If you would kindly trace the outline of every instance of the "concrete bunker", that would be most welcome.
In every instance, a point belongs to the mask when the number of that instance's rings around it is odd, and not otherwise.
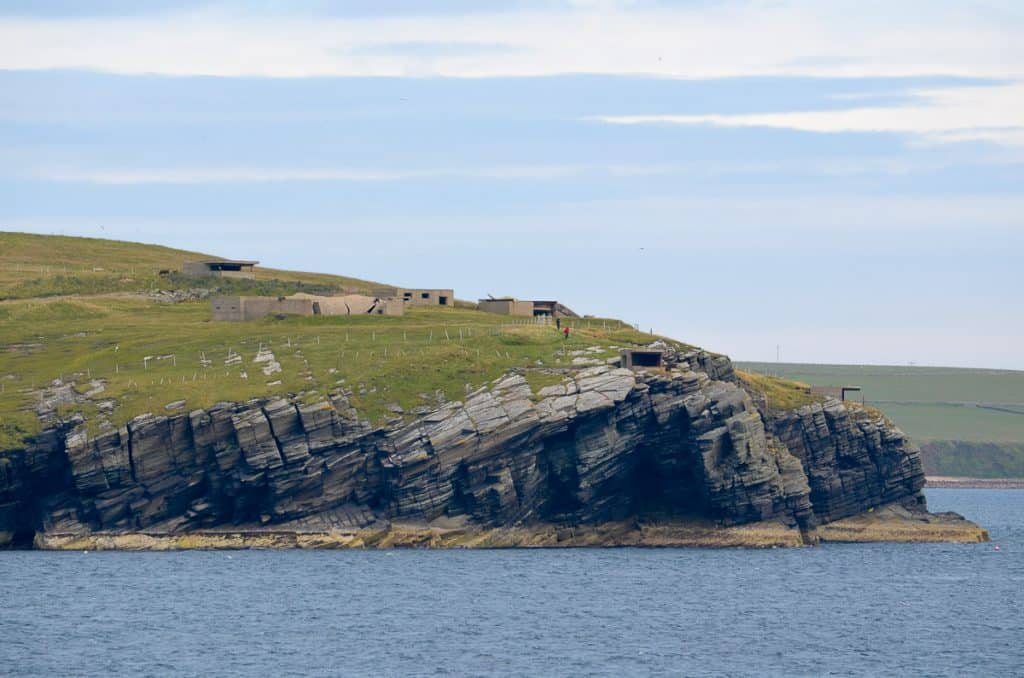
[[[660,368],[664,366],[664,352],[656,349],[623,349],[620,354],[622,367],[631,369],[648,368]]]
[[[487,299],[480,299],[477,306],[478,310],[491,313],[514,316],[534,317],[534,302],[530,301],[516,299],[512,297],[492,297]]]
[[[555,300],[521,300],[510,296],[500,297],[489,296],[488,298],[478,300],[477,309],[486,312],[505,315],[541,318],[576,318],[581,317],[571,309]]]
[[[248,260],[211,259],[184,263],[182,270],[183,275],[194,277],[216,277],[250,279],[255,279],[254,266],[260,262]]]

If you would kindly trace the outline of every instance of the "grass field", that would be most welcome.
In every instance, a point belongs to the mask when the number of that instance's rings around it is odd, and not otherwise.
[[[304,394],[308,398],[320,398],[341,385],[353,390],[353,402],[362,415],[376,422],[392,414],[394,404],[407,409],[436,402],[437,390],[452,400],[516,367],[524,370],[533,385],[542,386],[560,378],[542,370],[571,367],[573,360],[603,361],[618,354],[618,347],[650,343],[654,338],[612,319],[578,319],[567,321],[573,328],[567,341],[552,327],[464,308],[410,307],[405,316],[290,317],[243,323],[213,323],[208,302],[159,303],[134,289],[97,294],[91,284],[83,288],[88,296],[75,296],[61,267],[65,261],[77,269],[90,269],[116,252],[139,280],[144,266],[153,271],[154,285],[169,281],[156,275],[157,267],[173,267],[192,255],[148,246],[90,240],[77,260],[69,250],[49,258],[53,265],[38,263],[49,237],[0,234],[4,260],[31,272],[33,289],[62,290],[59,294],[22,299],[19,293],[0,303],[0,449],[17,447],[21,438],[39,429],[33,409],[41,388],[54,379],[75,380],[79,392],[87,391],[91,380],[103,380],[104,391],[87,402],[67,409],[82,411],[95,425],[98,402],[111,401],[116,407],[107,419],[116,426],[143,412],[163,412],[166,404],[183,399],[188,409],[207,406],[221,400],[237,401],[280,394]],[[345,278],[258,269],[259,285],[272,288],[294,284],[352,287],[369,283]],[[263,374],[268,362],[255,362],[260,353],[271,353],[281,371]],[[9,288],[25,291],[25,279],[12,274],[5,279]],[[58,239],[64,246],[77,239]]]
[[[159,274],[161,270],[180,271],[185,261],[207,258],[211,255],[173,249],[161,246],[99,239],[0,232],[0,300],[38,298],[65,295],[79,295],[140,292],[167,288],[167,282]],[[297,283],[327,290],[367,291],[377,283],[340,276],[260,268],[263,282],[271,280],[292,285],[267,289],[255,283],[221,281],[227,288],[223,291],[256,294],[292,290]]]
[[[853,385],[862,387],[862,392],[854,395],[881,409],[914,438],[920,441],[937,440],[957,440],[995,442],[1024,442],[1024,372],[1017,371],[905,366],[865,366],[738,362],[737,366],[756,373],[777,375],[815,385]],[[1003,409],[985,409],[975,404],[993,405]],[[1021,414],[1001,410],[1021,410]]]
[[[866,366],[739,362],[737,366],[755,373],[779,376],[815,385],[858,385],[864,390],[855,396],[880,409],[923,447],[929,472],[941,475],[984,477],[1017,477],[1024,472],[1024,372],[1003,370],[902,366]]]

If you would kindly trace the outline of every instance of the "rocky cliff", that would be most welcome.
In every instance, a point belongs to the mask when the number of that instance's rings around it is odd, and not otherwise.
[[[923,477],[918,450],[886,420],[833,401],[781,413],[767,412],[736,382],[728,359],[699,352],[677,355],[669,351],[666,370],[636,372],[604,365],[566,374],[562,382],[533,393],[524,376],[512,373],[456,402],[447,402],[411,420],[396,418],[387,426],[373,427],[357,415],[342,388],[320,403],[281,399],[230,404],[173,416],[144,415],[120,429],[90,438],[80,418],[59,422],[20,451],[8,452],[0,464],[0,530],[8,541],[30,541],[35,534],[79,534],[98,531],[176,533],[231,527],[303,531],[357,530],[381,524],[453,521],[481,527],[572,526],[682,519],[710,520],[722,526],[772,521],[797,529],[811,542],[817,526],[895,502],[923,509]]]

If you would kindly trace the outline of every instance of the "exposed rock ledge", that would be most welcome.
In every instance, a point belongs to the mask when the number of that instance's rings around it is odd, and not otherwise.
[[[23,451],[7,452],[0,468],[0,534],[47,548],[179,548],[187,546],[422,545],[453,546],[710,545],[778,546],[811,543],[835,533],[820,527],[895,502],[917,515],[924,515],[923,476],[918,450],[891,423],[834,401],[780,414],[761,412],[734,379],[728,359],[702,353],[668,354],[665,372],[635,372],[605,366],[582,370],[534,395],[522,375],[509,375],[457,402],[448,403],[415,419],[375,428],[360,420],[341,389],[324,402],[309,404],[283,399],[231,404],[169,416],[144,415],[121,429],[90,438],[79,420],[49,429]],[[934,527],[928,534],[938,541],[962,532]]]
[[[820,526],[817,533],[822,542],[892,542],[915,543],[945,542],[956,543],[972,543],[989,542],[989,536],[986,530],[954,513],[940,513],[912,512],[899,505],[890,505],[858,515],[846,518]]]
[[[723,526],[709,521],[691,520],[644,524],[628,521],[571,527],[546,524],[507,528],[455,527],[443,525],[399,524],[353,531],[299,532],[269,529],[237,530],[203,530],[180,534],[136,532],[129,533],[37,534],[34,547],[45,550],[153,550],[284,548],[317,549],[446,548],[530,548],[637,547],[774,548],[807,546],[807,535],[780,522],[768,521],[735,526]],[[955,514],[911,513],[898,506],[889,506],[869,514],[843,519],[819,528],[816,534],[822,542],[976,543],[989,541],[987,531]]]

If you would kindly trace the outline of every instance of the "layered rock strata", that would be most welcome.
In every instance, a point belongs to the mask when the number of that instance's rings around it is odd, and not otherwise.
[[[513,374],[414,419],[375,428],[359,418],[342,389],[314,405],[286,399],[220,405],[186,414],[140,416],[121,429],[89,437],[80,418],[55,425],[21,451],[9,452],[0,466],[0,532],[16,543],[32,536],[113,533],[179,534],[238,528],[314,533],[366,531],[397,524],[457,524],[482,530],[517,529],[542,533],[549,526],[587,526],[693,520],[724,526],[771,522],[813,541],[816,526],[897,501],[923,510],[923,476],[917,451],[891,424],[833,402],[781,414],[762,413],[735,380],[729,359],[700,352],[681,355],[668,351],[666,371],[637,372],[605,366],[582,370],[534,394],[523,374]]]

